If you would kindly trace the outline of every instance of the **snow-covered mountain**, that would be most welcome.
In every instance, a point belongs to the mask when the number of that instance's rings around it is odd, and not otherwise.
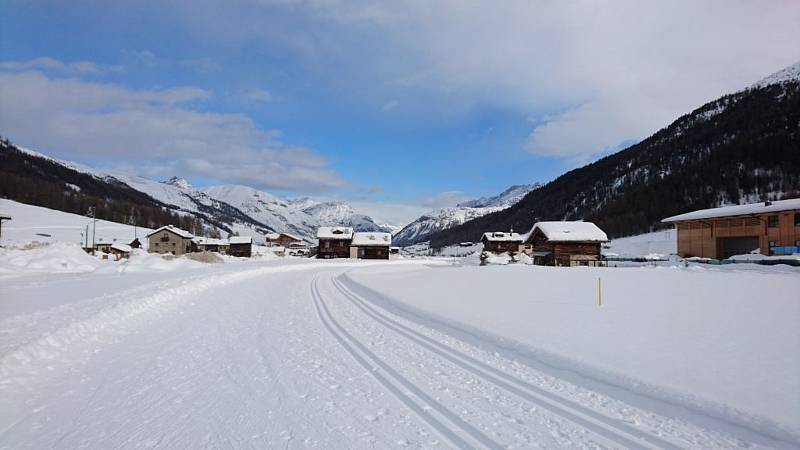
[[[320,202],[308,197],[285,199],[250,187],[238,185],[221,185],[202,189],[202,192],[211,197],[225,202],[237,208],[254,219],[277,231],[289,232],[312,241],[315,237],[318,226],[347,226],[352,227],[359,231],[385,231],[384,227],[377,224],[368,216],[358,213],[348,204],[341,202]]]
[[[542,186],[541,182],[532,184],[514,185],[497,195],[490,197],[485,197],[461,203],[455,207],[441,208],[424,215],[404,227],[394,236],[393,241],[397,245],[406,246],[425,241],[430,234],[455,227],[473,219],[483,216],[487,214],[505,209],[515,204],[531,191]]]
[[[63,189],[80,189],[73,181],[80,179],[87,190],[89,185],[95,198],[104,198],[111,202],[124,200],[132,207],[136,205],[165,210],[177,215],[170,220],[181,219],[174,224],[190,228],[196,234],[216,234],[225,235],[232,232],[257,237],[273,232],[288,232],[311,241],[315,239],[317,228],[322,225],[341,226],[350,226],[360,231],[388,231],[388,229],[375,223],[370,217],[356,212],[351,206],[343,202],[321,202],[308,197],[285,199],[246,186],[228,185],[205,188],[195,188],[186,180],[176,176],[164,181],[157,181],[117,170],[95,168],[72,162],[59,160],[9,143],[4,143],[4,156],[10,158],[6,165],[12,176],[22,175],[26,167],[36,167],[42,163],[52,164],[49,168],[33,172],[46,172],[46,182],[53,183]],[[41,185],[45,180],[31,180],[31,186]]]
[[[458,204],[457,207],[464,208],[507,208],[517,203],[532,190],[542,186],[542,183],[514,185],[497,195],[490,197],[483,197],[478,199],[472,200]]]
[[[750,86],[750,89],[762,88],[763,87],[775,84],[791,83],[800,80],[800,60],[798,62],[762,79]]]

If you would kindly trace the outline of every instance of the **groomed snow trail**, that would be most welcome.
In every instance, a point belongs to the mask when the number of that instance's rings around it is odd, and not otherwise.
[[[589,389],[578,386],[453,338],[437,330],[396,315],[352,289],[343,273],[366,264],[302,264],[229,267],[167,276],[149,283],[122,283],[129,288],[114,290],[120,280],[96,278],[94,288],[115,293],[75,297],[81,292],[62,278],[56,282],[6,279],[0,294],[14,302],[31,299],[16,311],[0,311],[0,448],[523,448],[761,448],[770,446],[645,410]],[[76,287],[88,281],[76,278]]]

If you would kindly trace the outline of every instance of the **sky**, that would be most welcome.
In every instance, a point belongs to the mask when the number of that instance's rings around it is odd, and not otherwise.
[[[800,2],[716,0],[514,1],[430,0],[388,1],[294,0],[58,1],[4,0],[0,5],[0,134],[18,144],[53,156],[95,166],[121,169],[158,180],[180,175],[195,185],[242,184],[282,195],[344,200],[380,221],[402,224],[427,211],[477,197],[494,195],[515,184],[549,181],[568,171],[639,141],[706,102],[735,91],[800,60]]]

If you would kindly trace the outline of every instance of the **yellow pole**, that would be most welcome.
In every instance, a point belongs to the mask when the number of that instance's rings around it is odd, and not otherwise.
[[[602,306],[602,294],[601,279],[602,278],[598,277],[598,306]]]

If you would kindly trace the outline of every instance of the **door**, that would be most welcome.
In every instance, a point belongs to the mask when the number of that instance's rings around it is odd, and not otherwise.
[[[747,254],[759,248],[759,239],[755,236],[750,237],[737,237],[719,238],[719,255],[723,260],[734,255]]]

